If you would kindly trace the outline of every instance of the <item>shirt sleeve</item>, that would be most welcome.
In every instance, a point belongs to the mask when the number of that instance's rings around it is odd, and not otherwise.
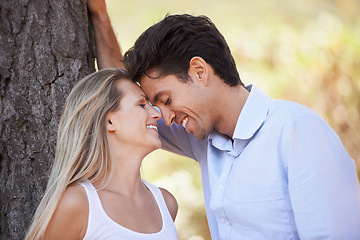
[[[319,117],[301,117],[294,121],[289,128],[289,132],[287,160],[289,188],[290,198],[300,239],[360,239],[360,193],[358,180],[354,162],[346,151],[337,135],[325,121]]]
[[[166,126],[162,118],[158,122],[158,128],[160,136],[160,139],[162,143],[162,149],[184,156],[191,158],[198,161],[197,152],[195,149],[198,149],[202,143],[195,138],[189,133],[187,133],[185,129],[181,126],[174,124],[170,127]]]

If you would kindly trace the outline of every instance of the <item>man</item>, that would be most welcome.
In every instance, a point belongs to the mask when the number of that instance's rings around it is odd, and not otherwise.
[[[163,117],[158,123],[164,149],[192,158],[199,162],[201,169],[205,204],[212,239],[360,239],[360,192],[354,162],[346,151],[337,135],[321,117],[309,109],[293,102],[272,99],[253,84],[245,87],[241,81],[226,41],[211,21],[205,17],[196,17],[184,14],[168,16],[148,29],[139,37],[134,46],[124,56],[126,67],[147,95],[151,103],[160,109]],[[104,44],[97,42],[98,46],[109,48]]]

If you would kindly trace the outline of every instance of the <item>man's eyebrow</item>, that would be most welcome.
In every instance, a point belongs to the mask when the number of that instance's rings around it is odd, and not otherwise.
[[[153,103],[156,104],[159,100],[159,99],[162,95],[166,94],[166,91],[161,91],[157,93],[156,93],[153,99]]]

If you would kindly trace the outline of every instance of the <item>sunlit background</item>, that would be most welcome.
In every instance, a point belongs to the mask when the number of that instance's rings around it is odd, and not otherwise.
[[[137,38],[145,29],[162,19],[166,14],[187,13],[198,15],[206,15],[212,19],[227,40],[236,62],[241,78],[245,84],[254,83],[274,98],[293,100],[311,108],[324,117],[339,135],[348,151],[356,163],[359,176],[360,171],[360,27],[360,0],[354,0],[245,0],[200,0],[196,1],[184,0],[179,1],[159,0],[139,0],[129,1],[107,0],[108,11],[123,51],[129,49]],[[176,223],[180,239],[202,240],[210,239],[207,226],[202,194],[199,165],[192,160],[176,156],[159,150],[149,155],[145,160],[143,166],[143,177],[156,185],[167,188],[178,199],[179,211]]]

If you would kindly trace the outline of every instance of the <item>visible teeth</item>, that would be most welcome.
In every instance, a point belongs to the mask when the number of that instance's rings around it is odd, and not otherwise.
[[[186,125],[188,121],[188,120],[187,116],[182,122],[182,125],[185,129],[186,127]]]
[[[148,125],[145,127],[152,129],[158,130],[157,126],[153,125]]]

